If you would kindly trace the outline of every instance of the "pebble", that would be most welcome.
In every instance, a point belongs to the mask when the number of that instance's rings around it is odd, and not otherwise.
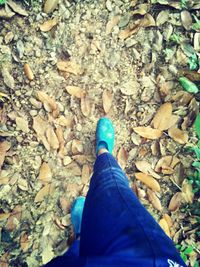
[[[30,113],[31,116],[36,116],[37,114],[37,110],[31,110]]]
[[[106,3],[106,8],[109,9],[107,10],[111,12],[112,10],[112,5],[111,1],[107,0]]]
[[[65,156],[63,160],[63,163],[65,166],[71,163],[72,161],[72,160],[69,156]]]
[[[42,103],[38,101],[34,98],[30,98],[29,100],[30,102],[35,108],[40,109],[41,109],[42,105]]]

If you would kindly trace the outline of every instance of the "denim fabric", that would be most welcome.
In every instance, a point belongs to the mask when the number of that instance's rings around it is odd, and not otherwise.
[[[63,256],[59,257],[46,265],[49,266],[73,266],[110,267],[118,266],[123,267],[133,266],[148,267],[177,267],[186,266],[177,251],[172,241],[164,232],[161,228],[139,201],[128,184],[128,179],[112,155],[107,152],[98,156],[94,166],[94,173],[91,179],[90,186],[87,196],[83,213],[81,234],[80,243],[76,241],[67,253]]]

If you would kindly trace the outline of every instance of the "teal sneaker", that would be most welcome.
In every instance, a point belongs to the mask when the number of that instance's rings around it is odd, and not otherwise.
[[[79,196],[74,202],[71,209],[71,219],[72,223],[76,238],[78,238],[80,236],[81,230],[82,217],[85,201],[85,197]]]
[[[105,117],[101,117],[103,118],[100,118],[97,124],[96,133],[96,154],[98,154],[98,151],[103,148],[106,148],[112,155],[112,153],[114,146],[114,140],[115,136],[113,124],[112,124],[111,120]]]

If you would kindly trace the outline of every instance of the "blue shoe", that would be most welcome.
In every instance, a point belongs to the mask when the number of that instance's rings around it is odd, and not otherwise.
[[[105,117],[101,117],[103,118],[100,118],[97,124],[96,135],[96,154],[98,154],[98,151],[103,148],[105,148],[111,153],[112,153],[114,146],[114,140],[115,136],[113,124],[112,124],[111,120]]]
[[[82,217],[85,201],[85,197],[80,196],[75,200],[71,209],[71,219],[75,234],[76,238],[80,236],[81,230]]]

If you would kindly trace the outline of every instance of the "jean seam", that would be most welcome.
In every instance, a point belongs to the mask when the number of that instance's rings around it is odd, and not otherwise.
[[[145,231],[137,217],[137,214],[132,214],[136,217],[138,224],[144,233],[149,244],[152,250],[154,258],[154,266],[156,266],[156,259],[155,252],[152,245],[151,246],[151,242],[148,237],[148,236]],[[127,202],[124,198],[119,189],[117,182],[117,180],[113,174],[112,172],[112,177],[115,182],[115,184],[117,188],[119,194],[123,200],[127,207],[130,212],[132,213],[132,211],[129,206]],[[110,159],[111,158],[107,155],[106,155],[110,166],[111,166]]]

